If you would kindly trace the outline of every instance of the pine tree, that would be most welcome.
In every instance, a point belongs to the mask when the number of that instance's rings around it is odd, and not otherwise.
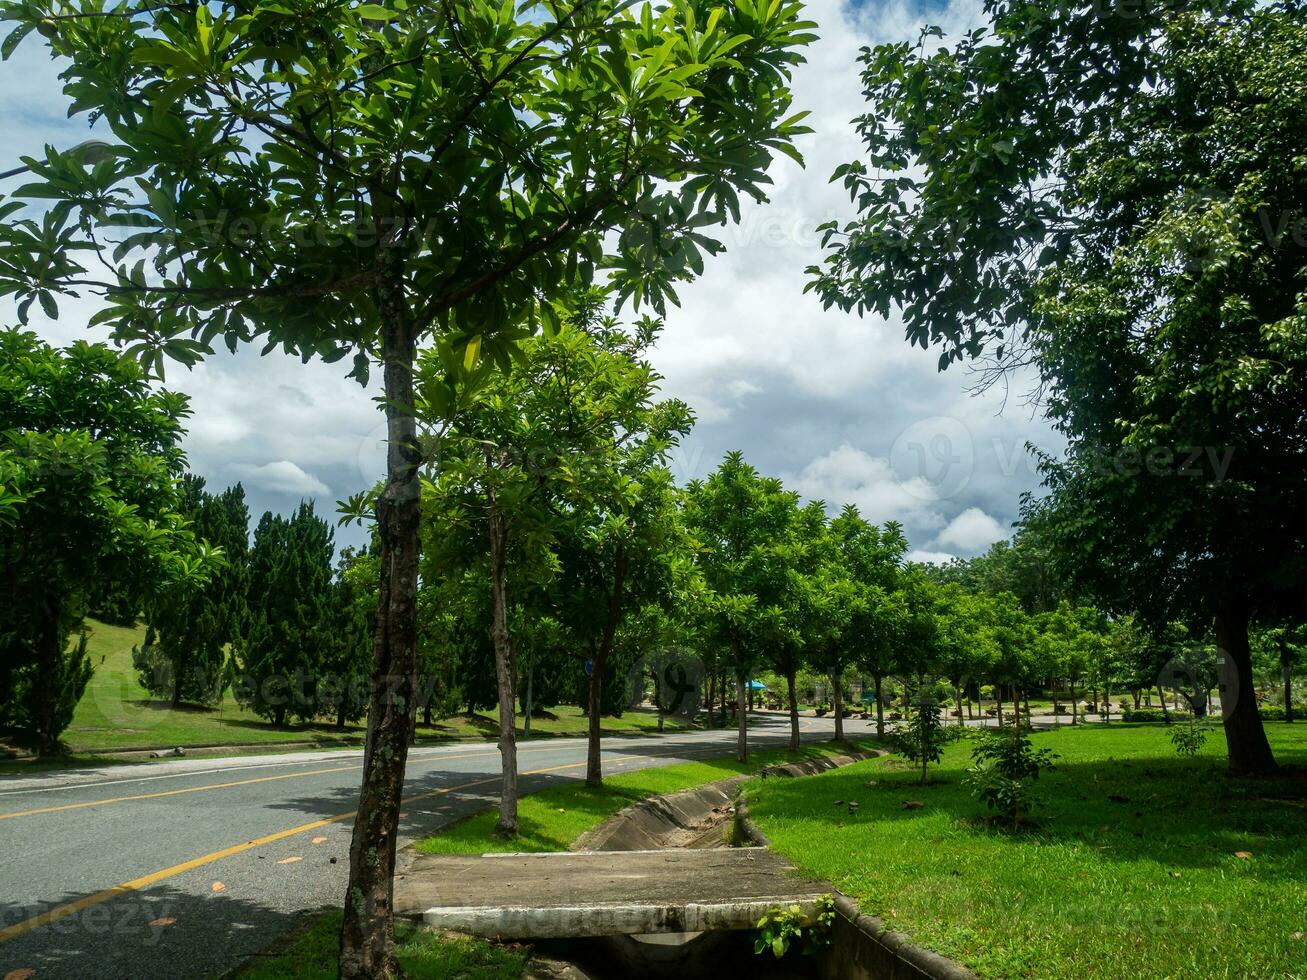
[[[324,667],[331,635],[333,533],[326,522],[315,515],[312,502],[303,502],[291,519],[265,512],[256,529],[249,564],[249,594],[257,600],[252,605],[248,632],[240,644],[236,660],[239,673],[232,685],[238,701],[281,727],[291,718],[306,722],[319,712],[318,683]]]
[[[132,652],[142,685],[156,697],[169,697],[175,707],[185,703],[208,705],[220,701],[229,679],[227,665],[229,647],[241,637],[247,617],[248,555],[248,510],[240,483],[215,496],[206,491],[203,478],[190,474],[183,479],[181,512],[191,523],[191,530],[200,539],[221,550],[227,565],[203,584],[191,588],[160,591],[146,601],[149,630],[156,636]]]

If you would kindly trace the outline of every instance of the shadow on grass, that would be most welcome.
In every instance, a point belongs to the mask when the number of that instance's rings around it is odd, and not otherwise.
[[[1279,778],[1239,778],[1229,775],[1222,760],[1202,757],[1191,759],[1153,755],[1097,760],[1058,760],[1056,768],[1038,781],[1036,793],[1042,804],[1034,813],[1035,822],[1014,835],[963,786],[963,763],[952,753],[941,767],[932,767],[926,786],[917,785],[917,771],[896,759],[873,760],[850,768],[794,781],[773,781],[751,794],[751,812],[765,824],[768,818],[824,824],[845,829],[869,822],[905,828],[888,835],[906,840],[927,838],[956,831],[1037,845],[1083,845],[1107,859],[1128,862],[1155,862],[1178,868],[1212,868],[1228,863],[1236,852],[1252,853],[1259,875],[1269,879],[1300,878],[1307,869],[1307,772],[1291,764]],[[859,803],[857,815],[847,813],[848,801]],[[951,750],[966,759],[966,745]]]

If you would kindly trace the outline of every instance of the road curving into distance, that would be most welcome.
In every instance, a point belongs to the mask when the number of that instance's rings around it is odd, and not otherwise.
[[[347,876],[348,849],[361,772],[359,749],[220,759],[184,759],[0,780],[0,978],[13,971],[33,970],[32,979],[209,977],[226,971],[250,957],[312,910],[341,903]],[[465,743],[410,749],[400,833],[400,846],[497,799],[499,754],[493,744]],[[604,739],[605,774],[731,754],[736,734],[732,729]],[[585,739],[562,738],[519,743],[520,784],[525,793],[584,776]],[[751,747],[780,747],[788,737],[788,717],[766,712],[750,730]],[[804,718],[805,742],[832,737],[833,720]],[[846,719],[848,735],[864,735],[872,724]]]

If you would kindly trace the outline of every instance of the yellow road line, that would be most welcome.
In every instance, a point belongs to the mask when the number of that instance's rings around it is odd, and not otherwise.
[[[198,792],[229,788],[281,780],[361,769],[361,762],[350,765],[312,770],[301,770],[294,772],[163,791],[39,808],[0,814],[1,820],[142,800],[161,798]],[[486,750],[474,752],[440,756],[439,761],[470,758],[488,754]]]
[[[350,811],[287,829],[187,861],[117,885],[86,897],[50,909],[45,912],[0,930],[1,943],[124,894],[144,888],[180,874],[225,858],[299,834],[353,818],[357,811]],[[442,788],[405,799],[405,804],[500,781],[500,776],[496,775],[454,786]],[[580,767],[587,764],[583,761],[518,773],[522,777]],[[613,758],[610,762],[625,761],[639,756]]]

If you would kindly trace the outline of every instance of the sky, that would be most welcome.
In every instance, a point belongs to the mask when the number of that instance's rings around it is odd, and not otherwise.
[[[905,527],[915,560],[973,556],[1011,533],[1021,493],[1039,486],[1028,443],[1055,450],[1061,441],[1021,397],[1030,385],[1025,378],[978,396],[968,393],[977,379],[960,366],[937,372],[937,353],[907,345],[900,320],[824,311],[816,297],[803,294],[806,267],[821,260],[817,225],[853,216],[843,188],[827,180],[837,165],[861,156],[851,120],[863,111],[856,56],[863,45],[914,39],[923,23],[938,24],[951,36],[981,22],[980,0],[844,4],[835,0],[813,0],[807,8],[820,33],[794,77],[795,110],[808,109],[814,133],[799,140],[806,169],[782,156],[773,166],[769,203],[743,206],[740,225],[718,229],[727,253],[708,259],[703,277],[682,288],[652,356],[667,395],[687,400],[699,422],[671,461],[678,480],[706,477],[729,450],[741,450],[748,461],[809,499],[823,499],[833,512],[850,502],[876,523],[895,519]],[[335,501],[372,484],[384,471],[383,430],[375,391],[344,377],[348,366],[308,363],[275,352],[262,358],[254,347],[232,355],[222,350],[191,371],[173,365],[166,386],[191,395],[193,412],[185,445],[192,468],[217,489],[241,480],[255,518],[266,509],[288,512],[303,498],[315,498],[319,512],[334,516]],[[68,120],[54,65],[33,35],[0,70],[0,172],[46,145],[71,146],[91,135],[83,118]],[[94,304],[63,303],[57,323],[33,315],[31,326],[52,344],[107,337],[83,327]],[[341,528],[337,543],[359,543],[361,530]],[[0,301],[0,319],[16,324],[13,306]]]

